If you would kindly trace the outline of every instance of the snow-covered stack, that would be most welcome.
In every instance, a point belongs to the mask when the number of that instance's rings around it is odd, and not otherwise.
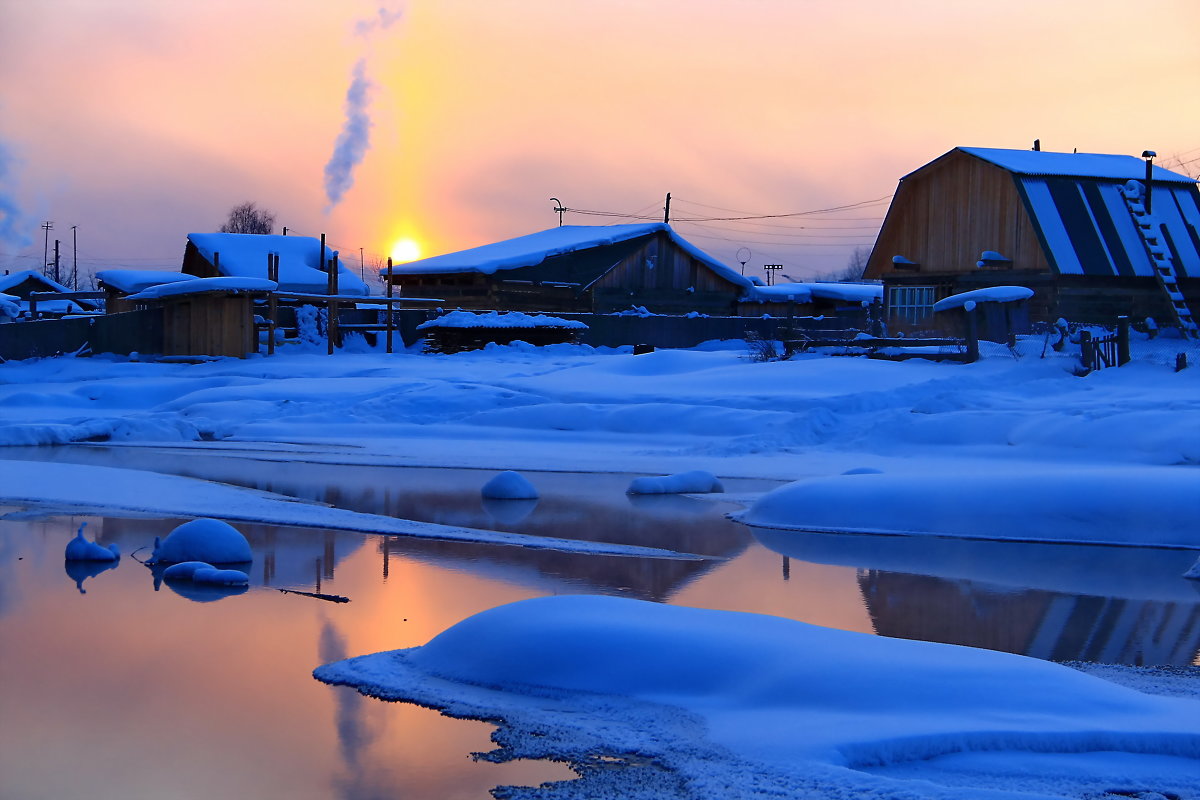
[[[724,491],[723,485],[712,473],[702,470],[694,470],[667,476],[634,478],[627,490],[627,494],[667,494],[700,493],[719,493]]]
[[[161,543],[156,539],[155,549],[148,563],[152,565],[171,564],[193,561],[203,562],[207,565],[251,562],[253,558],[249,543],[241,533],[227,523],[212,518],[201,518],[183,524],[175,528]]]
[[[83,531],[87,523],[85,522],[80,527],[76,535],[67,545],[65,551],[65,561],[81,561],[104,562],[116,561],[120,558],[119,550],[116,544],[111,544],[106,547],[95,542],[86,540],[83,535]]]
[[[486,483],[481,490],[483,498],[498,500],[525,500],[538,499],[538,492],[528,480],[515,471],[505,471],[498,474]]]
[[[163,578],[167,580],[190,581],[194,583],[222,586],[247,586],[250,580],[246,573],[238,570],[224,569],[219,569],[208,563],[201,561],[186,561],[169,566],[163,573]]]

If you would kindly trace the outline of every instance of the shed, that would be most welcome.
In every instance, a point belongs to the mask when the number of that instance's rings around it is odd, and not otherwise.
[[[751,281],[682,238],[666,223],[595,226],[562,226],[499,242],[404,264],[393,269],[392,282],[402,294],[444,297],[448,306],[478,309],[609,313],[640,305],[654,313],[675,314],[697,312],[728,316],[736,313],[738,300],[753,286]]]
[[[1185,299],[1200,293],[1200,196],[1193,178],[1152,166],[1147,198],[1147,163],[1133,156],[959,147],[902,177],[867,265],[865,277],[883,280],[885,309],[893,324],[918,326],[929,317],[937,301],[952,294],[995,285],[1020,285],[1034,290],[1029,312],[1034,321],[1052,321],[1060,317],[1083,322],[1110,323],[1119,315],[1179,320],[1182,326],[1195,325]]]
[[[226,356],[243,358],[257,350],[257,338],[253,307],[253,299],[265,297],[278,287],[275,282],[259,278],[205,278],[154,285],[126,299],[140,307],[161,307],[163,311],[163,354],[169,356]]]
[[[337,252],[326,246],[322,257],[321,242],[313,237],[222,233],[192,233],[188,235],[182,270],[184,274],[201,278],[268,278],[268,256],[279,256],[279,275],[278,286],[280,291],[313,294],[327,294],[329,282],[328,267],[337,257]],[[365,296],[371,294],[366,284],[343,264],[338,265],[338,294]]]

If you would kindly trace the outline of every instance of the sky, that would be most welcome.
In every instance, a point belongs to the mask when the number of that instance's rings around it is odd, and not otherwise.
[[[188,232],[216,231],[232,206],[251,200],[272,211],[291,234],[328,235],[346,262],[374,263],[394,252],[432,256],[556,226],[555,206],[660,219],[668,191],[676,230],[715,256],[754,275],[768,262],[801,279],[843,269],[857,247],[871,246],[899,178],[956,146],[1029,148],[1036,137],[1046,150],[1139,154],[1153,148],[1162,164],[1200,173],[1200,109],[1193,90],[1200,71],[1200,5],[1191,0],[1004,0],[742,0],[385,0],[381,3],[316,0],[219,0],[181,4],[148,0],[5,0],[0,5],[0,269],[39,268],[46,249],[46,220],[69,265],[74,237],[81,272],[112,267],[179,269]],[[688,218],[789,214],[845,207],[837,211],[762,220],[688,222]],[[632,219],[569,212],[566,224],[611,224]]]

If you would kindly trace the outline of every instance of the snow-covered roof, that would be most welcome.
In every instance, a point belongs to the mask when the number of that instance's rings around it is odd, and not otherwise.
[[[674,244],[727,280],[739,286],[750,287],[751,281],[684,239],[665,223],[640,223],[597,226],[562,226],[470,249],[419,260],[394,267],[394,274],[432,274],[458,272],[475,272],[490,275],[500,271],[537,265],[552,257],[626,241],[660,232],[666,232]]]
[[[784,302],[792,298],[797,302],[807,302],[814,298],[854,303],[871,303],[882,299],[883,289],[882,284],[866,284],[831,282],[792,282],[765,286],[753,286],[743,298],[744,301],[771,302]]]
[[[226,277],[267,278],[267,254],[275,253],[279,255],[279,286],[281,290],[323,294],[327,293],[328,275],[318,267],[322,264],[321,243],[314,237],[219,233],[190,233],[187,239],[210,264],[214,261],[214,253],[220,253],[220,274]],[[370,291],[357,274],[350,271],[345,264],[340,264],[339,277],[339,294],[367,295]],[[326,245],[324,257],[326,261],[338,254]]]
[[[1133,179],[1144,180],[1146,172],[1145,161],[1130,155],[1075,153],[971,147],[961,147],[957,149],[1020,175],[1092,178],[1122,181]],[[1195,185],[1196,181],[1185,175],[1153,166],[1153,181]]]
[[[502,313],[498,312],[476,313],[464,311],[454,311],[432,320],[427,321],[417,326],[418,330],[433,328],[542,328],[587,329],[587,325],[577,320],[570,320],[544,315],[531,315],[519,312]]]
[[[115,269],[98,271],[95,275],[99,281],[119,291],[132,294],[157,285],[168,283],[194,280],[195,276],[177,272],[150,270],[136,270]]]
[[[740,300],[744,302],[785,302],[792,301],[802,303],[811,301],[812,295],[807,284],[799,282],[787,282],[768,286],[753,285]]]
[[[243,277],[219,277],[217,278],[194,278],[180,282],[167,283],[151,286],[136,294],[129,296],[129,300],[147,300],[175,296],[208,293],[270,292],[278,288],[275,282],[263,278]]]
[[[995,286],[978,289],[951,295],[935,303],[932,311],[937,312],[964,307],[973,308],[975,303],[990,302],[1013,302],[1027,299],[1033,296],[1033,290],[1022,286],[1004,286]]]
[[[69,288],[47,277],[35,270],[25,270],[6,275],[0,276],[0,292],[17,286],[29,279],[33,279],[44,284],[47,291],[62,292],[72,292]]]

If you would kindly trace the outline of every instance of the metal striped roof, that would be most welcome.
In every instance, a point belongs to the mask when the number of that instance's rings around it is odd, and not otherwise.
[[[1144,180],[1146,173],[1145,161],[1140,158],[1127,155],[1080,153],[1064,153],[1044,151],[970,147],[959,147],[957,149],[1019,175],[1057,177],[1091,178],[1117,181]],[[1154,165],[1152,178],[1156,182],[1196,185],[1196,181],[1188,176]]]

